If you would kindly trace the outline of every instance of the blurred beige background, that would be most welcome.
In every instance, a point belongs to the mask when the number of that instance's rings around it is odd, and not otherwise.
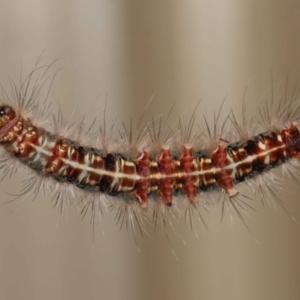
[[[51,62],[57,58],[63,58],[57,65],[65,68],[56,78],[52,93],[55,108],[59,102],[66,116],[77,104],[76,117],[102,115],[106,99],[108,109],[107,120],[115,116],[128,122],[140,117],[149,100],[153,96],[145,118],[167,113],[175,102],[171,123],[176,123],[177,115],[190,116],[198,101],[202,99],[196,115],[200,118],[205,114],[211,119],[214,110],[219,108],[226,95],[226,111],[232,107],[239,111],[246,86],[249,116],[261,97],[266,100],[270,95],[272,74],[276,83],[286,79],[289,72],[290,87],[299,82],[300,58],[300,2],[296,0],[285,1],[267,0],[180,1],[138,0],[33,0],[21,1],[1,0],[0,8],[0,82],[9,90],[8,77],[19,80],[21,65],[25,74],[31,70],[38,56],[45,48],[44,61]],[[87,217],[82,221],[74,205],[62,217],[47,197],[40,197],[32,203],[30,195],[24,202],[0,206],[0,299],[170,299],[174,300],[187,299],[300,299],[299,279],[300,227],[281,207],[274,209],[274,202],[256,205],[257,212],[250,211],[245,221],[253,233],[249,233],[236,214],[227,214],[223,225],[220,220],[220,211],[213,215],[204,214],[209,233],[196,220],[193,233],[188,224],[175,224],[175,233],[169,230],[169,242],[161,227],[149,236],[137,237],[138,248],[131,234],[115,225],[114,213],[104,216],[102,224],[96,223],[94,237]],[[294,184],[294,193],[289,186],[282,196],[287,210],[300,221],[299,185]],[[22,175],[3,181],[0,186],[1,204],[11,198],[6,194],[20,191]]]

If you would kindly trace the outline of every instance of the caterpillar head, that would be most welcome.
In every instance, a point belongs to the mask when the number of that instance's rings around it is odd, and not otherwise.
[[[3,142],[3,139],[13,127],[16,123],[18,119],[16,113],[12,107],[8,105],[0,105],[0,142]]]
[[[7,105],[0,105],[0,129],[1,129],[5,126],[11,121],[15,119],[16,115],[15,111],[13,110],[11,106]]]

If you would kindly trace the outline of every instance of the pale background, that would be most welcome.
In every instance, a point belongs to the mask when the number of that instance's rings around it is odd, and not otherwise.
[[[76,115],[101,116],[106,99],[109,120],[116,114],[126,121],[140,117],[150,98],[154,96],[147,112],[147,117],[166,114],[175,102],[174,118],[186,111],[191,113],[200,99],[202,100],[197,112],[200,119],[204,113],[210,119],[213,109],[218,109],[226,95],[226,109],[239,108],[247,85],[247,106],[254,107],[262,96],[267,99],[271,88],[272,74],[276,83],[287,78],[288,72],[291,86],[299,82],[300,58],[300,1],[250,0],[189,1],[132,0],[33,0],[21,1],[1,0],[0,6],[0,81],[9,90],[8,78],[19,79],[21,65],[24,73],[29,72],[40,54],[45,48],[44,61],[51,62],[57,58],[63,58],[57,65],[65,68],[56,78],[53,88],[53,102],[59,102],[66,116],[77,103]],[[53,210],[49,199],[41,197],[32,202],[29,196],[24,203],[3,205],[0,210],[0,299],[224,299],[299,299],[300,251],[300,226],[279,206],[276,210],[272,203],[258,206],[256,212],[249,211],[246,222],[253,233],[249,232],[234,213],[230,223],[228,213],[222,225],[219,212],[212,216],[204,214],[209,228],[209,233],[196,221],[193,233],[187,224],[176,225],[176,233],[169,232],[170,243],[162,231],[150,232],[152,236],[137,237],[138,248],[130,232],[120,230],[115,224],[113,212],[103,219],[102,226],[96,223],[94,240],[88,218],[82,221],[74,205],[61,217],[58,209]],[[285,207],[296,219],[300,220],[299,186],[295,185],[295,192],[283,192]],[[1,204],[11,198],[6,194],[20,191],[21,184],[17,176],[0,184]]]

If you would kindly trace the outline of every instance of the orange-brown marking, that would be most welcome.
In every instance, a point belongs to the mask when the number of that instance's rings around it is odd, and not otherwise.
[[[174,161],[172,157],[171,156],[170,148],[166,147],[162,148],[162,152],[159,158],[158,157],[159,168],[162,174],[166,175],[166,177],[165,177],[160,180],[159,191],[164,200],[164,201],[167,206],[171,206],[172,204],[173,187],[174,183],[174,177],[170,176],[170,175],[174,174],[174,167],[173,165]]]

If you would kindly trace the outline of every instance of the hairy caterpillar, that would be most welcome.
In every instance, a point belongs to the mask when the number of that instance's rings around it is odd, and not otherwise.
[[[161,124],[151,120],[138,136],[136,141],[132,141],[131,132],[125,126],[119,130],[120,134],[115,140],[115,151],[111,151],[107,146],[108,139],[105,125],[96,132],[97,141],[87,145],[58,132],[57,128],[62,122],[61,115],[53,118],[55,133],[49,128],[37,125],[37,118],[48,120],[48,92],[43,102],[41,96],[41,90],[46,82],[54,80],[55,74],[48,74],[51,65],[39,66],[39,61],[33,70],[18,87],[11,81],[13,98],[3,91],[4,100],[0,107],[0,143],[3,149],[1,164],[3,176],[14,172],[24,165],[29,168],[30,177],[25,180],[23,195],[30,190],[34,190],[36,194],[49,188],[57,204],[69,196],[77,195],[83,204],[81,212],[84,216],[91,209],[93,220],[95,212],[117,207],[117,220],[123,225],[124,221],[134,231],[136,221],[142,231],[144,221],[150,219],[155,226],[159,214],[171,211],[176,216],[183,214],[190,216],[195,209],[203,225],[202,209],[206,210],[218,204],[222,205],[222,216],[226,205],[233,208],[240,217],[246,197],[237,186],[241,182],[252,182],[274,168],[290,164],[289,174],[294,178],[294,172],[298,172],[300,153],[299,111],[300,107],[297,92],[289,101],[284,97],[276,111],[276,115],[272,115],[274,108],[272,102],[266,105],[265,109],[260,112],[260,119],[250,121],[258,124],[254,134],[250,135],[238,123],[234,114],[230,113],[222,124],[218,126],[219,112],[212,129],[207,123],[193,135],[192,131],[195,121],[195,114],[192,115],[190,123],[185,127],[181,126],[177,133],[171,130],[164,135]],[[263,123],[269,124],[269,129],[261,130]],[[72,127],[66,123],[65,128]],[[83,131],[81,123],[79,132]],[[91,132],[91,126],[86,133]],[[258,182],[257,187],[262,188]]]

